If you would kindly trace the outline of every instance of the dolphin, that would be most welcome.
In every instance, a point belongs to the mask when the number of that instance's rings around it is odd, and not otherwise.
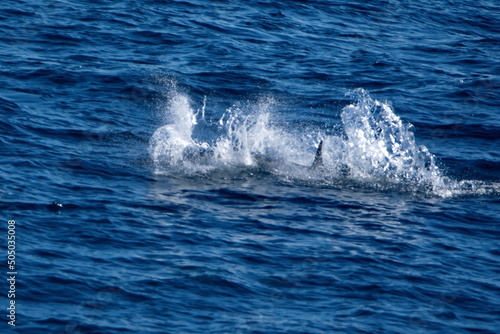
[[[309,168],[311,170],[315,170],[324,166],[323,163],[323,146],[324,142],[325,141],[321,140],[318,146],[313,163],[312,164]],[[346,177],[350,176],[351,172],[350,171],[350,167],[346,164],[341,162],[340,167],[340,175],[344,177]]]
[[[182,159],[186,161],[196,162],[202,164],[210,164],[217,158],[213,148],[202,145],[196,144],[185,147],[182,152]],[[324,140],[321,140],[316,151],[313,163],[309,166],[293,163],[291,164],[299,168],[303,168],[307,170],[315,170],[323,166],[323,152]],[[265,156],[258,154],[252,155],[258,165],[267,165],[272,164],[277,162],[269,156]]]

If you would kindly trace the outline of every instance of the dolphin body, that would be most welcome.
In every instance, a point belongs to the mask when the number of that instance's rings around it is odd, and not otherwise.
[[[217,159],[216,155],[213,149],[196,145],[197,146],[191,146],[185,147],[182,154],[183,160],[197,163],[202,164],[211,164],[210,161],[214,162],[214,159]],[[321,140],[316,151],[313,163],[309,166],[305,166],[300,164],[292,163],[294,165],[299,168],[303,168],[309,170],[314,170],[319,168],[323,166],[323,147],[325,141]],[[259,154],[253,156],[257,164],[261,166],[275,164],[277,161],[265,156]]]

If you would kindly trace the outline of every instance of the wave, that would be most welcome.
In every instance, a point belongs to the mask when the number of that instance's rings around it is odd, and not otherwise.
[[[188,95],[174,89],[168,93],[168,102],[162,111],[164,124],[151,136],[149,148],[156,174],[214,177],[218,175],[224,177],[234,177],[243,173],[249,176],[260,175],[271,175],[287,182],[370,188],[399,191],[444,197],[460,195],[483,195],[500,193],[500,184],[483,182],[478,180],[454,180],[446,176],[436,163],[436,158],[425,146],[417,144],[410,124],[403,122],[388,102],[381,102],[373,98],[362,88],[348,93],[354,102],[341,109],[341,124],[328,131],[321,128],[311,128],[279,122],[274,111],[278,103],[271,98],[265,98],[253,104],[235,105],[229,108],[219,117],[206,117],[206,96],[201,107],[195,110],[192,106]],[[322,141],[322,165],[313,168],[316,151]]]

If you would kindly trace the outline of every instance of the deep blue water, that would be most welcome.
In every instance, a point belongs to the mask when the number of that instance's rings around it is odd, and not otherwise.
[[[3,0],[0,12],[0,195],[2,255],[0,285],[1,333],[50,333],[499,333],[500,325],[500,4],[494,0],[346,1],[241,1],[231,0],[205,1]],[[7,240],[8,220],[16,220],[16,327],[8,325]],[[323,141],[322,165],[311,168],[319,142]]]

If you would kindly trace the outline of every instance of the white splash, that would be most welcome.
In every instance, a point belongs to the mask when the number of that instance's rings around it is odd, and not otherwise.
[[[353,104],[349,105],[344,108],[341,115],[342,122],[345,134],[340,142],[342,148],[341,155],[336,157],[348,166],[351,178],[358,181],[374,183],[381,185],[394,184],[410,189],[416,187],[421,188],[434,189],[441,186],[448,181],[436,165],[434,156],[428,152],[427,147],[417,145],[410,124],[406,124],[397,116],[389,103],[384,103],[371,98],[364,90],[358,89],[353,94],[358,101]]]
[[[156,173],[189,175],[221,172],[229,175],[243,171],[268,173],[290,182],[320,182],[324,184],[347,184],[379,189],[387,189],[446,197],[465,193],[476,194],[488,188],[479,181],[455,181],[445,176],[435,163],[435,158],[425,147],[416,144],[411,124],[404,123],[389,104],[372,99],[364,90],[358,89],[352,93],[355,102],[343,108],[341,115],[341,130],[327,137],[321,130],[307,131],[282,124],[273,119],[273,110],[278,104],[270,98],[245,107],[229,107],[218,121],[206,119],[206,98],[200,110],[193,109],[187,95],[174,91],[170,95],[168,103],[163,111],[166,124],[155,131],[150,141],[150,152]],[[323,156],[323,166],[315,169],[311,168],[317,146],[324,139]]]
[[[290,140],[285,132],[271,125],[270,117],[272,106],[272,101],[266,100],[255,105],[249,110],[243,110],[237,107],[228,108],[220,120],[215,125],[220,136],[209,141],[198,139],[194,134],[195,130],[203,130],[201,124],[214,124],[205,120],[205,101],[201,110],[196,111],[192,108],[186,95],[179,93],[173,93],[165,110],[165,118],[170,122],[155,131],[150,141],[150,151],[157,173],[203,173],[219,169],[224,169],[252,167],[258,167],[271,156],[275,161],[284,153],[280,148],[287,147]]]

